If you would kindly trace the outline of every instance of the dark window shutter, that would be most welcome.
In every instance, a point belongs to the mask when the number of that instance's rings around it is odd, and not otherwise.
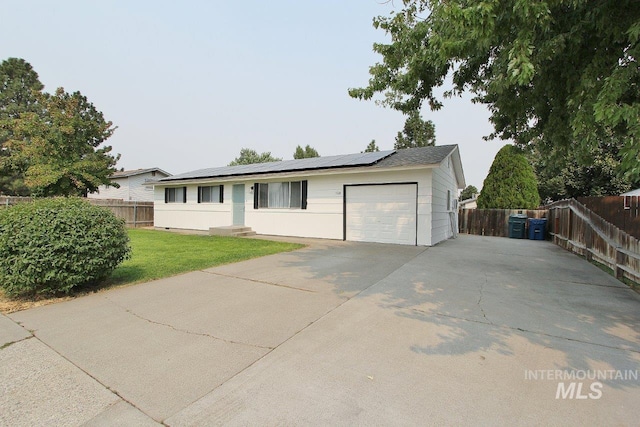
[[[164,191],[165,203],[168,203],[168,198],[169,188],[165,188]]]
[[[198,186],[197,203],[201,203],[201,197],[202,187],[200,186]]]
[[[183,187],[183,203],[186,203],[187,201],[187,187],[185,187],[187,186]]]
[[[308,181],[303,179],[302,183],[302,187],[301,192],[302,192],[301,209],[307,209],[307,203],[308,185]]]
[[[259,201],[259,183],[254,183],[254,209],[258,209]]]
[[[220,185],[219,188],[219,201],[220,203],[224,203],[224,185]]]

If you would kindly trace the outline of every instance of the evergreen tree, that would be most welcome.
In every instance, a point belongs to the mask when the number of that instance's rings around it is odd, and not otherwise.
[[[532,167],[524,155],[519,149],[511,145],[506,145],[497,153],[486,178],[483,184],[483,188],[477,200],[478,208],[483,209],[535,209],[539,206],[540,200],[537,187],[537,181]]]
[[[44,87],[40,81],[38,75],[33,69],[31,65],[23,59],[15,58],[9,58],[0,64],[0,194],[17,195],[29,195],[29,190],[24,183],[23,165],[17,164],[8,143],[13,138],[13,121],[17,119],[23,114],[29,112],[38,113],[40,108],[36,98]]]
[[[379,152],[380,150],[376,143],[375,139],[373,139],[368,145],[364,151],[365,152]]]

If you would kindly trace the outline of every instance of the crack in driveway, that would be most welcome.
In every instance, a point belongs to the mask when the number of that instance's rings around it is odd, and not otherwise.
[[[152,324],[169,328],[174,331],[191,335],[200,336],[205,337],[224,342],[228,344],[233,344],[269,350],[273,350],[275,347],[264,346],[255,344],[232,340],[201,332],[192,331],[176,327],[170,324],[157,321],[147,318],[120,304],[106,297],[105,298],[106,300],[119,307],[127,313],[139,319]]]
[[[306,292],[313,293],[317,293],[316,291],[292,286],[283,284],[266,281],[233,275],[220,273],[218,272],[204,270],[200,270],[200,272],[212,275],[247,281],[262,284],[286,288]]]
[[[477,302],[477,306],[478,306],[484,318],[489,324],[494,325],[494,323],[489,319],[488,318],[481,304],[483,297],[483,289],[485,284],[488,284],[488,278],[485,272],[484,277],[485,275],[485,281],[484,283],[480,283],[479,290],[479,298]]]

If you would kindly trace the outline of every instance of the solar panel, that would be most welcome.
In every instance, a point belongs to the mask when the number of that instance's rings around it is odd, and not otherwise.
[[[245,165],[231,166],[202,169],[172,176],[161,179],[162,182],[179,180],[235,176],[282,172],[299,171],[352,166],[363,166],[373,164],[395,153],[395,149],[376,152],[362,153],[301,159]]]

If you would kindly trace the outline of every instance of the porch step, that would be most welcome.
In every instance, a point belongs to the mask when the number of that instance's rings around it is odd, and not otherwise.
[[[224,226],[222,227],[212,227],[208,230],[210,235],[226,236],[231,236],[240,237],[256,235],[256,233],[250,227],[240,226]]]

